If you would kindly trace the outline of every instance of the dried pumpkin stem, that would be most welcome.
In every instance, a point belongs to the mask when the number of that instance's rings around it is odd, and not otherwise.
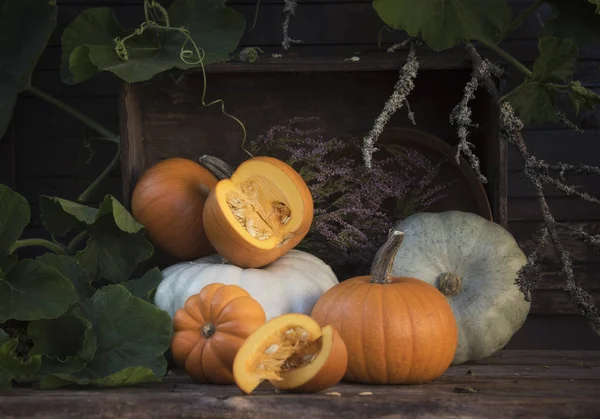
[[[445,273],[440,275],[439,280],[439,284],[438,289],[446,296],[453,296],[459,293],[462,285],[462,278],[457,275],[453,273]]]
[[[204,337],[208,339],[209,338],[216,332],[216,328],[214,324],[210,323],[204,324],[201,330]]]
[[[377,256],[372,266],[371,277],[371,283],[386,284],[391,283],[390,277],[395,257],[401,245],[404,238],[404,233],[396,230],[390,230],[387,241],[386,242]]]
[[[224,161],[216,157],[208,155],[204,155],[199,158],[199,163],[208,170],[219,180],[227,179],[231,177],[234,171],[232,167]]]

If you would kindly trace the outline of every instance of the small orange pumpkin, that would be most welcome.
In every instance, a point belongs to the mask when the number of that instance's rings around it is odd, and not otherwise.
[[[171,344],[172,355],[176,364],[185,369],[186,373],[197,381],[203,383],[234,384],[232,369],[235,356],[247,337],[265,323],[266,317],[261,305],[239,286],[214,283],[206,286],[198,293],[188,298],[183,308],[177,311],[173,319],[175,332]]]
[[[300,175],[291,166],[276,158],[260,156],[246,160],[235,170],[230,178],[219,181],[205,203],[203,217],[207,237],[218,253],[234,265],[244,268],[255,268],[262,267],[274,261],[285,254],[302,240],[309,231],[313,218],[314,207],[310,190]]]
[[[199,164],[191,160],[182,158],[169,158],[154,165],[144,172],[135,185],[131,201],[132,216],[146,228],[150,241],[168,254],[180,260],[189,260],[206,256],[216,251],[206,236],[202,218],[205,202],[210,192],[225,174],[219,174],[218,164],[227,165],[215,158],[204,156],[205,161]]]
[[[405,234],[393,230],[373,264],[372,275],[355,277],[344,281],[330,289],[319,298],[310,315],[322,325],[332,325],[338,330],[348,349],[348,368],[343,380],[371,384],[413,384],[429,382],[441,376],[451,364],[458,344],[458,327],[450,305],[444,296],[437,288],[419,279],[404,277],[390,277],[391,266]]]

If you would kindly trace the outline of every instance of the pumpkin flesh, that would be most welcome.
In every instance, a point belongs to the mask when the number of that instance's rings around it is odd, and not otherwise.
[[[275,260],[297,245],[309,231],[313,216],[313,203],[311,194],[300,175],[285,163],[271,157],[257,157],[246,161],[239,166],[230,178],[221,180],[210,195],[206,203],[203,220],[206,227],[207,236],[219,254],[232,263],[241,267],[262,267]]]
[[[322,328],[313,319],[303,314],[285,314],[269,321],[249,337],[239,351],[234,362],[234,375],[237,385],[244,393],[249,394],[262,382],[268,380],[275,388],[297,392],[317,392],[337,384],[344,374],[347,364],[347,350],[341,338],[335,329],[330,326]]]
[[[214,283],[206,286],[199,293],[188,298],[184,307],[176,312],[173,321],[175,331],[171,344],[171,350],[176,364],[185,369],[186,373],[200,383],[234,384],[232,369],[235,357],[244,340],[265,322],[264,310],[246,291],[237,286]]]

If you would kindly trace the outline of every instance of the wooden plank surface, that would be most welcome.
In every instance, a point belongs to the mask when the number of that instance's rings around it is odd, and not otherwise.
[[[600,385],[600,351],[501,351],[488,359],[452,367],[439,379],[423,385],[368,385],[343,382],[334,387],[316,394],[277,393],[267,384],[263,384],[252,395],[243,395],[235,385],[206,385],[195,383],[180,370],[171,371],[161,383],[114,389],[66,389],[42,391],[21,388],[5,392],[0,400],[0,409],[3,418],[63,418],[78,417],[95,418],[108,417],[131,418],[136,417],[153,418],[172,417],[179,418],[204,417],[251,418],[304,417],[318,418],[341,417],[347,418],[374,417],[382,418],[401,417],[461,417],[484,418],[496,417],[501,411],[501,417],[549,418],[558,417],[591,418],[600,416],[600,399],[597,391]]]

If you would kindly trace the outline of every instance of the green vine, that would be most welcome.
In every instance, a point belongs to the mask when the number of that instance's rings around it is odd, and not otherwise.
[[[241,127],[243,131],[243,138],[241,143],[241,147],[250,157],[254,156],[244,147],[247,136],[247,132],[245,126],[239,119],[225,111],[225,105],[222,99],[214,100],[206,104],[207,80],[204,63],[205,51],[197,45],[193,39],[189,30],[183,27],[174,27],[170,26],[170,19],[167,10],[155,0],[144,0],[144,7],[145,21],[134,32],[123,38],[115,38],[115,52],[121,60],[128,61],[129,57],[126,42],[137,36],[142,35],[146,29],[150,28],[154,30],[176,31],[182,34],[186,38],[181,47],[180,54],[181,61],[188,65],[193,66],[200,65],[203,77],[203,89],[201,98],[201,102],[204,107],[208,107],[220,103],[222,114],[236,121]],[[153,11],[157,11],[165,24],[157,23],[158,19],[154,20],[150,15]],[[188,48],[189,43],[192,49]]]

